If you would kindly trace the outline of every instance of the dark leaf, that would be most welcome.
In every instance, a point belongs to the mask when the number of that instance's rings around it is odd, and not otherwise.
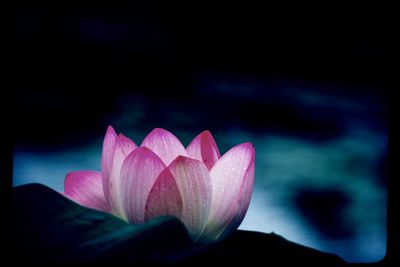
[[[98,263],[163,263],[189,265],[208,265],[229,263],[233,265],[237,263],[252,264],[264,263],[269,266],[339,266],[347,265],[339,256],[322,252],[293,243],[275,234],[269,234],[245,231],[238,231],[228,238],[220,242],[201,246],[193,244],[184,226],[179,220],[172,217],[161,217],[141,225],[132,225],[110,214],[83,207],[66,198],[59,193],[45,186],[37,184],[31,184],[13,188],[13,224],[12,228],[13,248],[16,255],[16,261],[25,262],[75,262]]]
[[[39,184],[32,184],[18,187],[13,190],[13,239],[15,252],[20,256],[16,260],[33,262],[62,261],[102,261],[106,260],[115,261],[152,262],[176,260],[183,253],[192,246],[191,240],[187,233],[185,228],[179,220],[171,217],[161,217],[142,225],[135,225],[129,224],[110,214],[83,207],[77,204],[51,189]]]

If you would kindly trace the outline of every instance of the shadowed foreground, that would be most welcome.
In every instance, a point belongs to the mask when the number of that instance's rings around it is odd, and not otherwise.
[[[195,246],[188,235],[184,226],[179,220],[169,217],[160,217],[142,225],[131,225],[109,214],[86,208],[76,204],[55,191],[45,186],[37,184],[30,184],[13,188],[13,199],[12,238],[15,255],[20,255],[14,259],[21,262],[37,262],[46,263],[53,262],[64,263],[68,262],[91,263],[163,263],[189,265],[208,265],[216,263],[264,263],[270,266],[285,266],[289,264],[300,266],[346,266],[347,264],[338,256],[322,252],[287,241],[279,235],[245,231],[237,231],[229,238],[220,242],[202,246]]]

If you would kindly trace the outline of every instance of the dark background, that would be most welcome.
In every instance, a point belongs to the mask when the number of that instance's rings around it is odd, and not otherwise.
[[[19,4],[16,10],[16,98],[17,124],[15,130],[17,143],[22,142],[49,145],[71,138],[82,140],[81,133],[100,126],[105,127],[118,97],[125,92],[138,93],[150,102],[165,108],[162,103],[173,103],[168,107],[179,109],[179,105],[200,108],[206,112],[212,109],[218,109],[225,97],[213,96],[212,89],[204,88],[203,99],[199,99],[193,89],[209,74],[252,80],[262,79],[274,84],[325,84],[318,90],[352,90],[354,94],[363,95],[363,91],[370,90],[383,94],[394,77],[390,62],[395,59],[390,49],[395,37],[394,20],[387,11],[375,6],[359,6],[355,8],[347,6],[330,7],[262,6],[239,5],[231,6],[193,6],[140,4],[127,7],[107,6],[84,7],[80,6],[34,6]],[[258,112],[241,119],[260,117]],[[236,109],[241,111],[248,106],[237,105]],[[193,127],[204,129],[204,123]]]
[[[208,128],[218,135],[217,142],[225,139],[217,134],[241,129],[254,137],[273,134],[298,138],[321,146],[327,142],[337,140],[346,133],[350,118],[360,118],[370,129],[386,135],[388,108],[386,104],[389,90],[395,87],[396,74],[392,66],[396,63],[394,18],[388,8],[373,6],[254,6],[241,4],[196,6],[144,3],[121,7],[100,5],[88,7],[73,5],[35,6],[21,3],[16,6],[16,81],[13,136],[15,152],[33,151],[38,154],[58,152],[102,138],[107,125],[112,124],[120,131],[140,131],[140,137],[155,127],[163,127],[172,131],[196,133]],[[301,193],[292,198],[293,204],[325,238],[353,238],[351,227],[343,227],[335,218],[345,216],[342,210],[353,201],[338,188],[310,188],[306,185],[297,187]],[[386,191],[387,157],[379,154],[373,162],[373,172],[379,185]],[[355,156],[348,166],[350,172],[367,164]],[[221,145],[224,152],[233,141],[227,141]],[[362,107],[346,106],[347,100]],[[190,139],[184,135],[183,139],[185,146]],[[314,105],[304,105],[310,100]],[[260,163],[257,168],[267,168]],[[325,203],[322,207],[314,202]]]

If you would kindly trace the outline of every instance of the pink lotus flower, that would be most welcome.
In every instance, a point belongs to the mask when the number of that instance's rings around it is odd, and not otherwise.
[[[170,215],[178,218],[183,222],[194,241],[207,242],[222,238],[237,229],[244,217],[249,205],[254,182],[255,150],[251,143],[243,143],[232,148],[221,157],[219,150],[214,139],[209,131],[205,131],[196,136],[186,149],[173,134],[163,129],[157,128],[148,134],[138,148],[133,141],[121,134],[117,135],[113,128],[109,126],[103,143],[102,160],[102,172],[90,171],[79,171],[68,173],[65,179],[65,194],[80,204],[92,208],[111,213],[131,223],[138,224],[144,223],[153,218],[164,215]]]

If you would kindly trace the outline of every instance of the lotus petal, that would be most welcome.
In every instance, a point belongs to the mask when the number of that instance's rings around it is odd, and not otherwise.
[[[146,201],[151,190],[156,180],[160,174],[166,167],[162,160],[151,150],[146,147],[139,147],[129,154],[123,163],[121,171],[123,207],[128,221],[136,224],[145,222],[145,211]]]
[[[157,154],[161,159],[167,166],[176,158],[181,155],[187,155],[184,147],[181,143],[178,138],[168,131],[160,128],[156,128],[148,134],[144,139],[141,145],[147,147]]]
[[[210,176],[207,167],[200,161],[184,156],[180,156],[172,162],[168,167],[176,181],[183,203],[181,219],[186,226],[193,239],[196,240],[199,238],[205,227],[211,206],[211,195],[212,189]]]
[[[189,145],[186,150],[187,154],[191,157],[201,161],[206,165],[209,170],[213,167],[220,157],[220,153],[217,145],[212,135],[209,131],[204,131],[196,136]]]
[[[213,167],[210,172],[212,183],[212,204],[206,228],[203,235],[205,238],[210,237],[219,238],[222,233],[229,224],[240,224],[249,205],[254,179],[254,173],[255,151],[251,143],[243,143],[232,148],[224,155],[220,159]]]
[[[175,180],[169,169],[165,168],[158,177],[151,190],[149,194],[146,202],[145,211],[145,222],[151,219],[159,216],[166,215],[174,216],[180,218],[182,214],[182,200],[180,192]]]
[[[139,148],[133,141],[122,134],[117,135],[113,127],[109,126],[106,133],[103,144],[101,172],[85,171],[68,173],[65,180],[65,195],[83,205],[93,208],[109,212],[131,223],[138,224],[145,223],[153,218],[165,215],[174,216],[180,219],[185,225],[194,242],[204,243],[222,239],[235,230],[241,223],[248,209],[254,184],[255,156],[255,150],[251,143],[245,143],[235,146],[221,157],[218,147],[210,131],[205,131],[196,136],[186,150],[176,136],[162,128],[156,128],[147,135]]]
[[[120,173],[123,162],[129,153],[137,147],[133,141],[121,134],[117,136],[113,128],[109,126],[103,143],[102,162],[103,186],[106,199],[113,213],[123,218],[127,218],[123,208],[122,201],[121,184]]]
[[[108,212],[109,210],[108,205],[105,199],[102,186],[102,177],[100,172],[90,171],[77,171],[75,172],[71,172],[67,174],[64,182],[65,194],[72,199],[78,203],[84,206],[99,210]]]

